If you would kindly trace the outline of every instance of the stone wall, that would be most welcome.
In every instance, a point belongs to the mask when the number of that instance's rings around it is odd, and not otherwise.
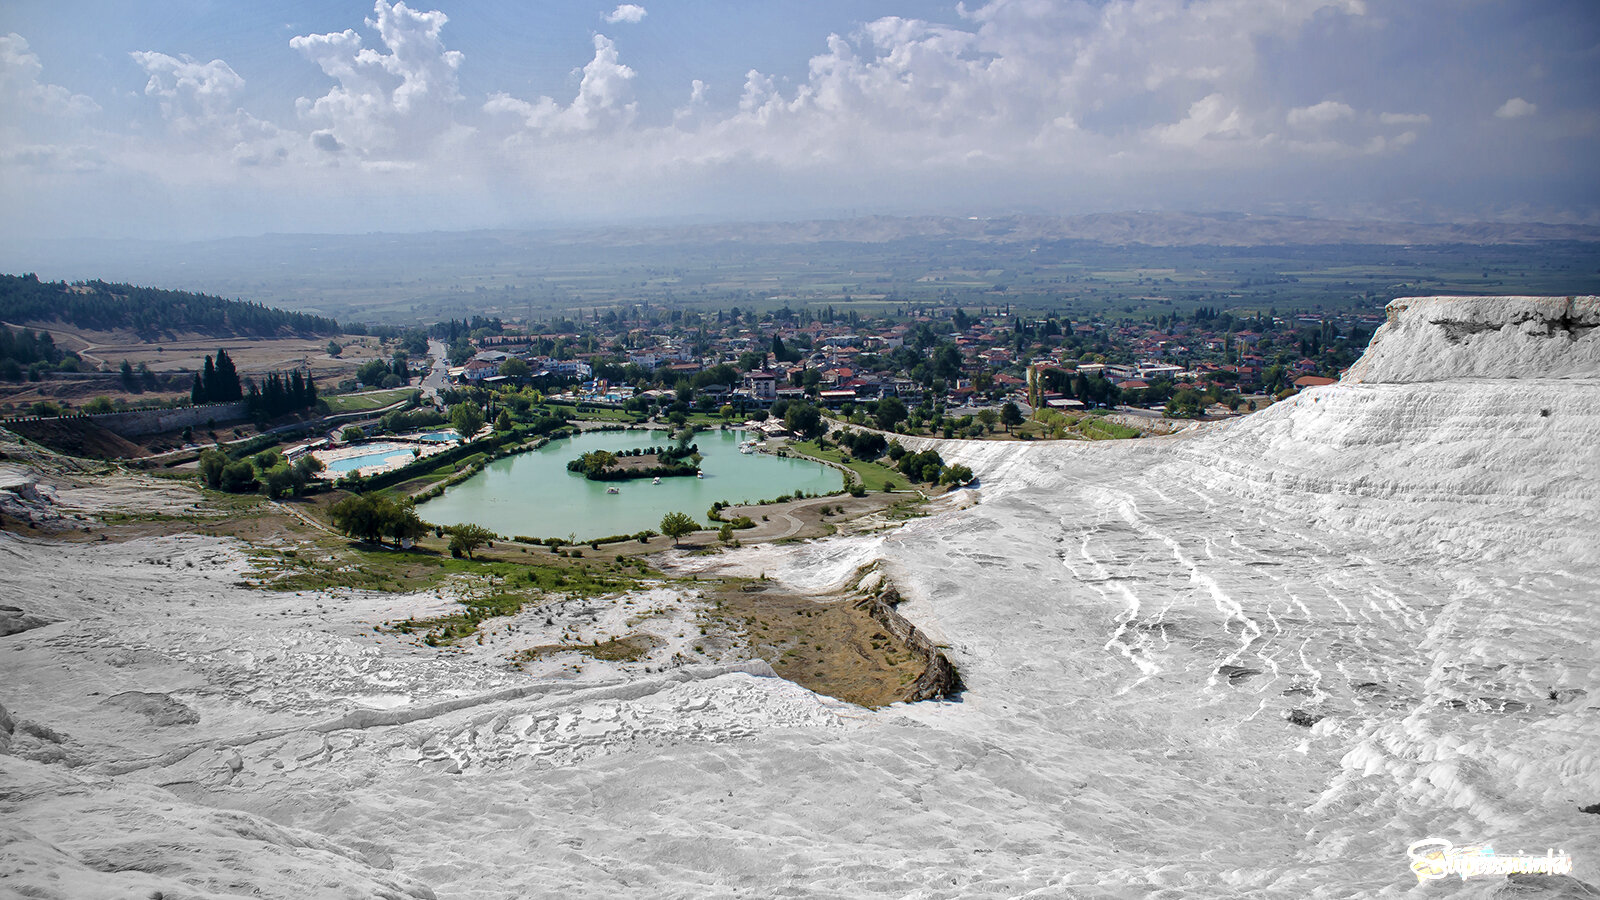
[[[219,424],[240,421],[246,417],[246,403],[234,402],[165,409],[148,409],[69,417],[86,420],[122,436],[137,436],[178,430],[190,426],[198,428],[213,420]],[[36,417],[19,417],[5,420],[4,424],[20,424],[47,420]]]

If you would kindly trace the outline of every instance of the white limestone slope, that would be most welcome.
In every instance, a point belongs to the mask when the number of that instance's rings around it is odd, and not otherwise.
[[[908,596],[902,612],[944,642],[970,689],[958,700],[865,713],[752,671],[696,670],[585,684],[541,682],[469,658],[428,656],[372,636],[359,623],[378,598],[266,595],[234,585],[238,563],[225,545],[197,539],[44,551],[24,538],[0,541],[23,612],[61,621],[0,639],[0,700],[19,720],[0,765],[0,818],[19,838],[0,846],[0,874],[40,896],[78,896],[38,874],[52,866],[111,896],[156,885],[179,896],[308,895],[488,897],[1162,897],[1570,896],[1600,875],[1600,788],[1600,370],[1587,355],[1591,331],[1547,346],[1579,301],[1398,301],[1353,378],[1193,436],[1095,444],[940,443],[941,453],[979,472],[981,503],[913,521],[896,532],[731,552],[720,565],[820,590],[874,564]],[[137,851],[90,846],[51,810],[91,789],[251,825],[223,849],[210,825],[188,832],[160,816],[139,822],[194,865],[145,873]],[[1416,886],[1404,847],[1426,836],[1573,855],[1577,879]],[[74,805],[73,821],[131,830],[127,807]],[[1493,366],[1460,355],[1451,331],[1498,358]],[[128,693],[164,694],[199,716],[153,701],[129,702]],[[1506,308],[1544,310],[1508,331]]]

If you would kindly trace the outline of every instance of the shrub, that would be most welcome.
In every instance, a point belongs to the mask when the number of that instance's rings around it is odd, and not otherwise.
[[[254,491],[257,486],[254,466],[249,461],[238,461],[227,464],[219,473],[219,486],[221,490],[232,493],[244,493]]]

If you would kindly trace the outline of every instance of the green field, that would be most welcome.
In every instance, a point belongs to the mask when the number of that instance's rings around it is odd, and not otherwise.
[[[399,388],[399,389],[330,396],[323,397],[332,413],[363,412],[382,408],[404,400],[415,392],[415,388]]]

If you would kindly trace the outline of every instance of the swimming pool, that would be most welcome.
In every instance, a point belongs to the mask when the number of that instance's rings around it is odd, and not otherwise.
[[[362,448],[370,451],[362,455],[326,462],[325,467],[329,472],[342,474],[368,467],[383,465],[400,457],[411,458],[414,454],[413,447],[397,444],[377,444]]]
[[[424,442],[448,442],[461,440],[461,436],[453,429],[438,431],[419,435],[417,439]]]

